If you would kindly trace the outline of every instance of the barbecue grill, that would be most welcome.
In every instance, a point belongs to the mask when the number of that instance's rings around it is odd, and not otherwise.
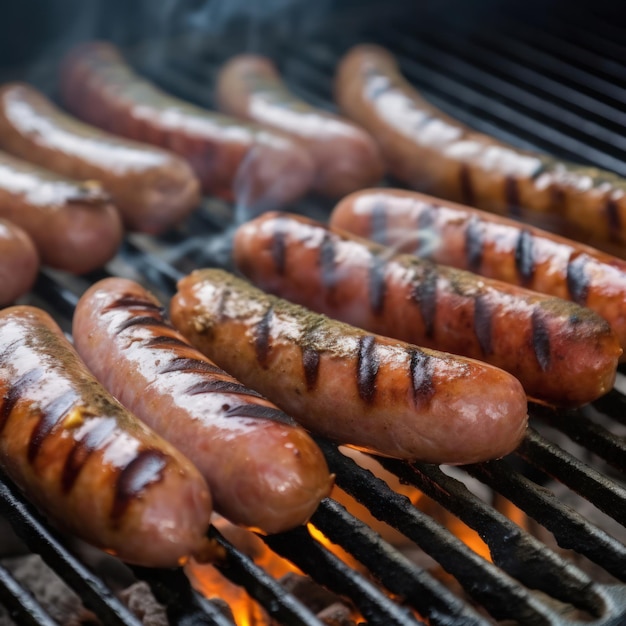
[[[601,3],[470,3],[445,1],[436,6],[401,3],[323,3],[308,12],[301,3],[270,3],[274,13],[250,9],[225,13],[223,3],[167,2],[157,11],[147,2],[124,7],[121,2],[103,3],[86,16],[81,3],[71,3],[76,23],[61,35],[60,18],[29,32],[42,37],[30,48],[14,36],[4,40],[0,79],[29,79],[54,97],[54,68],[60,54],[75,40],[94,37],[109,38],[120,44],[135,67],[171,92],[201,105],[213,105],[213,82],[217,68],[231,54],[249,49],[273,56],[295,92],[315,104],[332,109],[332,73],[340,55],[356,42],[377,42],[394,51],[406,76],[436,105],[474,128],[519,145],[626,174],[626,44],[618,10]],[[268,548],[298,566],[307,576],[355,606],[365,623],[384,625],[432,624],[440,626],[502,623],[610,626],[626,625],[626,439],[626,379],[621,371],[615,388],[607,396],[582,409],[563,411],[530,405],[531,426],[521,447],[507,459],[455,469],[379,458],[380,464],[403,482],[414,486],[477,532],[489,547],[492,562],[484,559],[430,515],[339,451],[334,443],[318,440],[340,487],[437,562],[447,574],[436,577],[333,499],[324,500],[310,522],[364,566],[365,574],[341,560],[304,527],[262,539]],[[229,239],[241,209],[209,197],[185,223],[162,236],[128,235],[117,257],[103,269],[79,278],[44,269],[27,301],[49,310],[67,332],[78,296],[91,282],[110,274],[137,279],[165,301],[174,293],[176,280],[195,267],[211,265],[229,268]],[[47,524],[6,477],[0,477],[0,512],[31,552],[39,554],[104,624],[138,625],[142,622],[120,601],[103,576],[76,556],[69,540]],[[216,568],[227,578],[244,588],[279,625],[322,625],[316,612],[213,527],[209,532],[226,554]],[[147,582],[173,624],[234,624],[223,604],[194,591],[183,571],[130,568],[133,578]],[[19,624],[55,624],[27,588],[0,565],[0,601]],[[324,220],[330,208],[329,201],[310,196],[289,209]],[[502,501],[513,503],[543,532],[534,534],[503,515]]]

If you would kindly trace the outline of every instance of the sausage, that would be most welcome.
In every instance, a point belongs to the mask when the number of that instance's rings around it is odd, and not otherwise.
[[[524,434],[527,422],[527,403],[522,387],[513,376],[487,364],[426,349],[370,333],[312,312],[302,307],[263,292],[231,274],[217,269],[197,270],[180,280],[170,308],[173,323],[193,344],[227,371],[274,402],[310,430],[333,440],[393,457],[436,463],[472,463],[505,455],[516,448]]]
[[[27,84],[11,83],[0,88],[0,146],[8,152],[67,177],[82,180],[98,180],[112,196],[127,229],[156,234],[184,219],[200,202],[199,182],[188,164],[178,156],[161,149],[120,138],[76,120],[60,110],[41,93]]]
[[[416,344],[485,361],[516,375],[531,398],[558,405],[573,406],[584,404],[608,392],[614,384],[618,359],[622,352],[617,338],[606,321],[589,309],[568,301],[538,293],[409,255],[394,254],[391,249],[296,215],[268,213],[239,227],[234,237],[234,261],[239,270],[255,284],[265,290],[356,326]]]
[[[64,105],[76,115],[88,122],[117,134],[170,149],[187,160],[199,178],[204,192],[236,201],[245,208],[260,209],[288,204],[308,192],[315,172],[312,160],[307,151],[287,137],[193,105],[168,94],[134,72],[113,45],[105,42],[87,42],[70,51],[62,64],[60,90]]]
[[[122,241],[123,229],[119,214],[110,197],[97,182],[89,181],[82,183],[63,177],[4,153],[0,151],[0,218],[4,218],[23,228],[33,240],[44,265],[76,274],[83,274],[98,268],[114,257]]]
[[[354,48],[341,60],[336,74],[335,96],[343,113],[367,129],[377,141],[389,171],[398,180],[416,190],[497,213],[526,217],[550,230],[607,248],[623,248],[626,238],[626,181],[613,173],[559,161],[549,156],[519,149],[472,130],[425,101],[401,74],[394,58],[389,52],[376,46],[362,45]]]
[[[270,59],[259,55],[243,54],[230,59],[219,73],[216,83],[216,99],[219,109],[236,117],[251,121],[287,134],[304,145],[312,155],[315,166],[314,190],[321,194],[332,197],[341,197],[353,191],[378,183],[383,176],[384,170],[381,158],[375,142],[363,129],[333,113],[314,107],[290,92]]]
[[[415,192],[391,189],[372,189],[350,195],[337,204],[330,217],[330,225],[389,246],[399,252],[411,253],[424,258],[572,301],[590,308],[607,320],[620,341],[622,349],[626,349],[626,262],[596,249],[517,221]]]
[[[274,405],[243,385],[189,345],[165,319],[163,310],[157,299],[138,284],[123,278],[107,278],[91,286],[78,301],[73,323],[73,333],[77,350],[90,368],[109,391],[148,425],[182,451],[200,470],[211,490],[216,510],[232,522],[271,533],[287,530],[306,522],[324,497],[328,496],[333,483],[323,454],[305,431]]]
[[[39,257],[36,247],[32,240],[22,228],[6,220],[0,218],[0,308],[13,303],[20,297],[26,294],[34,284],[39,268]]]
[[[196,469],[183,455],[140,422],[101,387],[80,359],[54,320],[43,310],[28,306],[15,306],[0,311],[0,463],[2,468],[32,502],[52,521],[63,529],[127,562],[150,567],[176,567],[193,554],[201,558],[211,549],[205,538],[211,512],[211,496],[206,484]]]

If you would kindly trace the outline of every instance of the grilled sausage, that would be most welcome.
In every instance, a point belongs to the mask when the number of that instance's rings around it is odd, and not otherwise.
[[[391,247],[398,252],[413,253],[417,256],[569,300],[590,308],[606,319],[619,339],[622,349],[626,349],[626,262],[590,247],[517,221],[415,192],[387,189],[373,189],[349,195],[334,208],[330,220],[330,225]]]
[[[187,163],[178,156],[161,149],[120,138],[76,120],[61,111],[40,92],[26,84],[12,83],[0,88],[0,146],[10,153],[67,177],[82,180],[98,180],[111,195],[128,229],[156,234],[179,222],[197,206],[200,200],[199,182]]]
[[[29,291],[33,285],[39,268],[39,256],[32,240],[22,228],[6,220],[0,218],[0,307],[7,306]]]
[[[366,329],[413,343],[486,361],[515,375],[532,398],[563,406],[584,404],[609,391],[614,383],[618,358],[622,352],[617,339],[606,321],[590,310],[573,303],[408,255],[396,255],[390,249],[306,218],[275,213],[268,213],[239,227],[235,235],[234,256],[237,267],[259,287],[322,313]]]
[[[0,152],[0,216],[16,224],[25,230],[34,242],[43,264],[75,274],[82,274],[98,268],[114,257],[122,240],[123,232],[122,225],[118,212],[99,183],[90,181],[82,183],[62,177],[4,153]]]
[[[228,61],[219,74],[216,85],[216,97],[218,106],[222,111],[282,132],[301,142],[309,150],[315,164],[314,190],[326,196],[339,197],[351,192],[377,183],[383,176],[383,165],[375,142],[363,129],[333,113],[314,107],[290,92],[270,59],[258,55],[241,54]]]
[[[562,162],[548,156],[521,150],[471,130],[426,102],[401,74],[393,56],[382,48],[364,45],[352,49],[339,64],[335,86],[338,103],[345,114],[366,128],[377,140],[389,171],[399,180],[417,190],[498,213],[518,215],[522,209],[527,210],[527,216],[550,230],[560,229],[562,234],[607,247],[626,243],[626,181],[612,173]]]
[[[196,271],[179,281],[178,290],[171,302],[171,319],[188,339],[210,358],[243,382],[268,397],[310,430],[336,441],[390,456],[436,463],[470,463],[501,456],[513,450],[524,435],[527,419],[526,398],[519,382],[509,374],[487,364],[421,348],[373,334],[341,323],[260,291],[239,278],[220,270],[206,269]]]
[[[211,498],[206,484],[195,468],[184,456],[140,422],[101,387],[89,372],[52,318],[44,310],[20,305],[0,311],[0,463],[3,469],[33,503],[57,525],[84,540],[128,562],[146,566],[175,567],[192,554],[201,558],[208,547],[205,538],[211,512]]]
[[[166,320],[160,303],[140,285],[122,278],[109,278],[94,284],[81,298],[75,312],[73,331],[78,352],[108,390],[147,424],[188,456],[200,470],[210,487],[216,510],[231,521],[272,533],[286,530],[306,522],[321,500],[329,494],[332,483],[324,456],[306,432],[275,406],[237,381],[188,344]],[[111,358],[116,367],[109,367]]]
[[[167,94],[135,73],[127,64],[114,46],[104,42],[88,42],[70,51],[63,64],[61,75],[61,93],[65,106],[80,118],[117,134],[170,149],[186,159],[198,176],[205,192],[231,200],[236,199],[243,207],[262,208],[287,204],[309,191],[313,176],[313,163],[307,152],[287,137],[201,108]]]

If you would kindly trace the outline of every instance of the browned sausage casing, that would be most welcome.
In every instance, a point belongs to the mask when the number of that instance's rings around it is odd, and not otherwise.
[[[80,183],[63,177],[11,156],[0,151],[0,216],[16,224],[25,230],[34,242],[43,264],[76,274],[82,274],[98,268],[115,256],[123,237],[122,225],[118,212],[99,183],[93,182]]]
[[[61,93],[65,106],[83,120],[117,134],[170,149],[186,159],[199,177],[204,191],[256,209],[287,204],[308,192],[313,178],[313,162],[307,151],[287,137],[196,106],[165,93],[133,71],[113,45],[103,42],[90,42],[79,46],[68,54],[63,65],[61,77]]]
[[[306,432],[274,405],[240,383],[191,346],[165,319],[161,304],[140,285],[122,278],[108,278],[93,284],[81,298],[75,312],[73,331],[78,352],[108,390],[147,424],[182,451],[199,469],[210,487],[216,510],[231,521],[271,533],[286,530],[306,522],[321,500],[329,494],[332,482],[324,456]]]
[[[563,406],[584,404],[609,391],[614,383],[618,358],[622,353],[618,340],[606,321],[589,309],[571,302],[408,255],[395,255],[391,249],[297,215],[268,213],[239,227],[235,235],[234,254],[237,267],[259,287],[330,316],[380,334],[392,336],[409,342],[486,361],[515,375],[532,398]]]
[[[199,182],[189,166],[183,159],[164,150],[115,136],[74,119],[57,108],[41,93],[26,84],[14,83],[0,88],[0,147],[17,156],[68,177],[80,180],[98,180],[112,196],[128,229],[157,234],[180,221],[196,207],[201,199]]]
[[[522,387],[512,375],[487,364],[426,349],[373,334],[333,320],[263,292],[244,281],[221,270],[206,269],[196,271],[181,280],[171,303],[172,320],[185,336],[210,358],[246,384],[268,397],[309,429],[333,440],[390,456],[436,463],[471,463],[502,456],[515,449],[524,434],[527,421],[526,399]]]
[[[390,172],[402,182],[417,190],[498,213],[519,214],[520,209],[527,212],[527,217],[547,228],[598,246],[623,249],[626,238],[626,181],[613,173],[562,162],[548,156],[521,150],[471,130],[425,101],[401,74],[394,58],[389,52],[376,46],[362,45],[351,50],[339,64],[335,86],[336,97],[343,112],[366,128],[377,141]]]
[[[0,306],[5,306],[12,303],[30,290],[35,281],[39,267],[39,257],[36,247],[32,240],[22,228],[0,217]]]
[[[45,312],[32,306],[9,307],[0,312],[0,462],[4,470],[34,504],[56,524],[86,541],[129,562],[146,566],[175,567],[192,554],[201,557],[207,547],[205,538],[211,512],[211,498],[206,484],[194,466],[180,453],[138,420],[106,392],[87,369],[52,318]]]
[[[375,142],[365,131],[354,124],[330,112],[312,106],[289,91],[271,60],[259,55],[241,54],[228,61],[219,74],[216,85],[216,96],[219,108],[225,112],[287,134],[299,141],[309,150],[315,164],[316,172],[313,188],[319,193],[332,197],[340,197],[354,191],[377,183],[384,174],[382,161]]]
[[[420,257],[528,288],[537,291],[573,301],[590,308],[607,320],[618,337],[622,348],[626,350],[626,261],[573,241],[517,221],[415,192],[389,189],[371,189],[349,195],[335,207],[330,219],[331,225],[391,247],[398,252],[413,253]]]

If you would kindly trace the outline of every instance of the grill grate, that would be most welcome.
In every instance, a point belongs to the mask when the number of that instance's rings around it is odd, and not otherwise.
[[[391,473],[414,486],[479,533],[490,549],[493,563],[483,559],[429,515],[324,440],[319,441],[339,485],[378,518],[399,531],[438,562],[461,586],[465,595],[450,588],[388,543],[334,500],[324,500],[311,524],[363,564],[366,574],[345,565],[304,528],[264,538],[267,547],[298,565],[308,576],[354,603],[368,624],[486,625],[501,619],[527,624],[617,626],[626,620],[626,489],[624,485],[626,442],[619,434],[626,424],[626,397],[617,388],[591,406],[575,411],[557,411],[531,406],[532,427],[516,454],[504,460],[457,469],[453,475],[434,466],[376,458]],[[295,91],[315,104],[332,109],[331,77],[339,55],[358,41],[377,41],[397,53],[404,71],[434,104],[479,130],[520,145],[603,167],[626,176],[626,117],[621,106],[626,92],[624,31],[602,6],[582,9],[575,4],[564,16],[558,6],[541,10],[495,7],[488,1],[475,16],[456,3],[456,14],[445,1],[441,11],[430,9],[419,19],[406,19],[374,30],[371,20],[337,20],[324,26],[306,47],[282,37],[259,40],[259,50],[276,58]],[[140,280],[165,301],[173,293],[177,279],[198,265],[229,266],[228,252],[233,220],[231,207],[207,198],[200,210],[179,228],[157,238],[129,234],[117,258],[102,270],[77,279],[43,270],[31,297],[33,302],[51,311],[67,332],[78,295],[92,282],[110,273]],[[31,550],[42,557],[106,624],[139,624],[103,580],[75,556],[62,535],[50,528],[7,479],[0,476],[0,511]],[[210,39],[198,32],[175,38],[168,48],[153,40],[133,48],[133,61],[141,70],[181,97],[209,106],[213,104],[212,84],[219,62],[245,46],[240,37]],[[224,548],[225,558],[216,568],[228,579],[243,586],[279,624],[320,626],[321,619],[212,527],[210,534]],[[191,587],[183,572],[130,568],[137,579],[146,581],[174,624],[234,624],[218,603],[205,599]],[[24,587],[0,566],[0,600],[20,623],[50,625],[52,621]],[[600,565],[593,575],[585,573],[571,554],[552,548],[514,524],[496,506],[499,497],[508,499],[553,534],[559,546]],[[615,520],[620,535],[612,536],[545,487],[551,477]],[[323,220],[328,214],[330,203],[309,197],[291,209]],[[492,488],[495,500],[487,502],[468,487],[474,479]],[[573,453],[565,450],[562,436],[578,445]]]

